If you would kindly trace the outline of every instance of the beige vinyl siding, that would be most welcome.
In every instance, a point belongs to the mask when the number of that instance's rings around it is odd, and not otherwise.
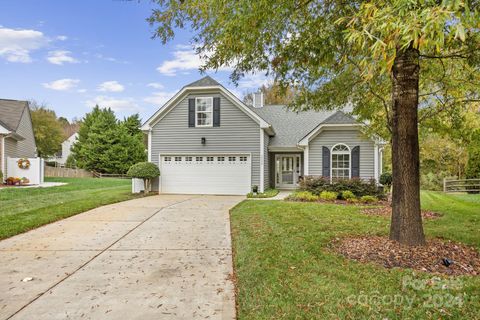
[[[217,154],[240,153],[251,154],[252,158],[252,185],[259,185],[260,179],[260,127],[256,122],[219,92],[209,92],[187,95],[175,106],[157,123],[152,127],[152,137],[151,146],[152,162],[158,164],[159,160],[159,155],[180,153],[185,154],[219,153]],[[220,127],[210,127],[204,128],[188,127],[188,99],[200,96],[207,96],[220,97]],[[202,146],[201,141],[202,137],[206,138],[206,144]],[[159,182],[155,181],[155,187]]]
[[[11,138],[5,138],[5,157],[19,157],[31,158],[36,156],[36,147],[30,113],[28,108],[25,108],[18,126],[16,133],[20,135],[26,139],[19,141],[17,141]],[[4,176],[8,176],[7,172]]]
[[[328,129],[321,132],[309,143],[309,175],[322,175],[322,147],[325,146],[331,149],[335,144],[342,143],[347,145],[350,149],[356,146],[360,146],[360,177],[363,179],[370,179],[374,177],[374,142],[368,138],[364,137],[358,129],[342,129],[338,130]]]

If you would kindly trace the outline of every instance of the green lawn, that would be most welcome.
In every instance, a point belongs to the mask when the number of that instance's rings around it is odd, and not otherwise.
[[[96,207],[137,197],[131,194],[131,181],[127,179],[118,179],[70,178],[46,178],[45,181],[64,182],[69,183],[63,186],[44,188],[10,188],[0,190],[0,239],[6,238],[57,220],[65,218]]]
[[[363,264],[348,260],[329,251],[328,243],[336,237],[358,234],[384,235],[388,233],[389,218],[363,215],[357,207],[328,204],[283,202],[279,201],[244,201],[232,210],[232,220],[235,269],[238,283],[238,293],[237,298],[239,319],[446,319],[480,319],[480,277],[440,278],[429,281],[435,276],[409,270],[393,269],[389,270],[370,264]],[[425,222],[425,229],[428,237],[442,237],[466,243],[480,248],[480,195],[446,195],[435,192],[422,192],[423,208],[443,213],[442,218]],[[444,283],[450,288],[440,289]]]

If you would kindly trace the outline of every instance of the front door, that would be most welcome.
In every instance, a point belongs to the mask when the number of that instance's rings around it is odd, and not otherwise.
[[[300,175],[301,169],[300,155],[276,155],[276,187],[281,188],[295,188],[298,184],[298,180]]]

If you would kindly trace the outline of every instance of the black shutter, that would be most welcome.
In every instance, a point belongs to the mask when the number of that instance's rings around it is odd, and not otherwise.
[[[330,177],[330,151],[328,147],[323,146],[322,149],[322,176],[325,177]]]
[[[213,127],[220,127],[220,98],[218,97],[214,97],[213,100]]]
[[[352,178],[356,178],[360,177],[360,146],[357,146],[353,148],[351,152],[351,176]]]
[[[195,127],[195,99],[188,99],[189,104],[188,105],[188,126],[191,127]]]

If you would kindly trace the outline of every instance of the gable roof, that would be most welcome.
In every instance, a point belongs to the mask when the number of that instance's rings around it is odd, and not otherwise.
[[[209,76],[206,76],[189,84],[184,87],[194,87],[213,86],[220,86],[222,85]]]
[[[23,101],[4,99],[0,99],[0,124],[7,129],[14,132],[16,131],[21,120],[23,114],[28,105],[28,101]]]
[[[271,124],[267,123],[263,118],[253,111],[239,99],[228,90],[212,78],[208,76],[203,78],[185,86],[169,100],[142,125],[141,130],[146,131],[150,130],[161,118],[169,112],[186,93],[197,90],[218,90],[226,96],[235,105],[261,126],[259,127],[267,130],[269,134],[274,134]]]
[[[269,146],[274,147],[296,147],[301,140],[321,124],[355,124],[357,120],[341,111],[315,111],[311,110],[299,112],[290,111],[285,105],[266,105],[261,108],[251,108],[254,112],[258,114],[272,125],[277,135],[270,138]]]

